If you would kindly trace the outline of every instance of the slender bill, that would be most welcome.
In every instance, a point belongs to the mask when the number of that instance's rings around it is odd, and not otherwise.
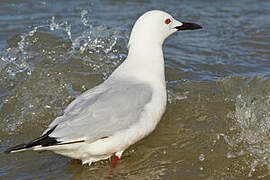
[[[198,24],[186,22],[182,22],[182,25],[181,26],[177,26],[175,27],[178,31],[183,30],[191,30],[200,29],[203,27],[199,25]]]

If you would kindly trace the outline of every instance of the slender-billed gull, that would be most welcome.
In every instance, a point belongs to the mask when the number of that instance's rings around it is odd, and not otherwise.
[[[28,143],[9,148],[5,152],[10,153],[27,150],[49,150],[62,155],[81,160],[83,164],[88,163],[89,165],[93,162],[109,158],[115,154],[115,162],[120,158],[123,152],[131,145],[142,139],[154,130],[161,118],[165,110],[167,99],[164,69],[164,61],[162,49],[162,44],[167,37],[177,31],[182,30],[191,30],[203,28],[201,26],[193,23],[180,22],[167,13],[159,10],[152,10],[142,15],[136,22],[132,30],[128,46],[129,50],[128,55],[124,62],[111,74],[109,78],[99,85],[83,93],[67,106],[62,116],[56,118],[49,126],[40,137]]]

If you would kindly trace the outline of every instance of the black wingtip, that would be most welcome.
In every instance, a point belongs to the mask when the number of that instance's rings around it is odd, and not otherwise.
[[[12,151],[16,151],[21,150],[26,148],[26,144],[22,144],[12,147],[9,148],[4,151],[4,153],[8,154],[12,152]]]
[[[46,147],[44,146],[49,146],[54,145],[60,143],[60,142],[56,140],[57,139],[53,137],[49,137],[49,133],[50,134],[53,132],[57,125],[55,126],[43,135],[40,137],[28,143],[22,144],[12,147],[11,147],[4,151],[4,153],[8,154],[14,151],[14,152],[30,148],[40,145]]]

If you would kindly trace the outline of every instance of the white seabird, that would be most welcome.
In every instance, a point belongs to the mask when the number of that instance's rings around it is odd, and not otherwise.
[[[83,93],[67,106],[62,116],[56,118],[49,126],[40,137],[28,143],[9,148],[5,152],[10,153],[27,150],[49,150],[62,155],[81,160],[83,164],[88,163],[89,165],[93,162],[109,158],[114,154],[118,160],[124,151],[131,145],[142,139],[154,130],[161,118],[166,108],[167,99],[164,69],[164,61],[162,49],[162,44],[167,37],[177,31],[182,30],[191,30],[203,28],[201,26],[193,23],[180,22],[167,13],[159,10],[152,10],[142,15],[137,21],[133,27],[128,45],[129,49],[128,56],[124,61],[111,75],[108,79],[99,85]]]

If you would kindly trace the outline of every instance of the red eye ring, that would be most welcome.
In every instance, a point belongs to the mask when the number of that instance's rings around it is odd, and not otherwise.
[[[170,24],[171,22],[171,18],[170,20],[169,18],[165,20],[165,24]]]

